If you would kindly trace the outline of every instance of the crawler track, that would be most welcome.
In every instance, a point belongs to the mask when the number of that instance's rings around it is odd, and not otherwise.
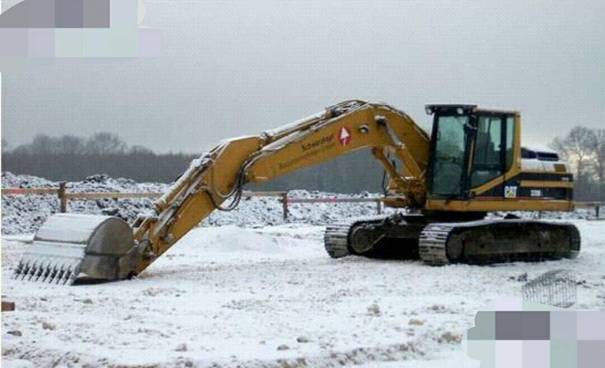
[[[405,241],[417,242],[416,256],[426,264],[438,266],[459,262],[466,263],[491,263],[507,261],[521,261],[568,258],[574,258],[580,251],[580,234],[573,224],[519,219],[500,219],[459,222],[428,222],[419,218],[394,215],[368,218],[354,219],[328,226],[325,235],[325,248],[332,258],[338,258],[353,254],[374,257],[387,239],[402,249],[406,249]]]
[[[352,249],[350,245],[350,234],[355,228],[357,226],[381,222],[390,216],[374,216],[372,217],[354,218],[327,226],[324,236],[324,241],[325,249],[332,258],[341,258],[351,254],[357,254]]]
[[[419,254],[420,258],[424,263],[437,266],[449,263],[447,255],[447,242],[451,231],[455,228],[455,224],[439,223],[435,223],[433,224],[429,224],[422,232],[419,239]]]

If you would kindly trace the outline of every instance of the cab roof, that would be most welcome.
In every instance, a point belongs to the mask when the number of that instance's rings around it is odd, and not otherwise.
[[[424,106],[427,114],[431,115],[437,113],[449,113],[464,114],[481,112],[486,113],[518,114],[518,112],[513,110],[508,110],[485,108],[480,108],[476,105],[472,104],[428,104]]]

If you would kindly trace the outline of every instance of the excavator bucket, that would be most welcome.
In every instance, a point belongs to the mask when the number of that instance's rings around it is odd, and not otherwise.
[[[89,281],[107,281],[123,279],[129,277],[134,271],[138,257],[131,228],[126,222],[116,217],[93,215],[71,214],[55,214],[48,219],[35,235],[33,243],[23,256],[14,272],[15,278],[25,280],[61,284],[71,284]]]

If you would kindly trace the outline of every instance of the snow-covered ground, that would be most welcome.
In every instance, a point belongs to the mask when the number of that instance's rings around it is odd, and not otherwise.
[[[502,296],[520,296],[523,282],[551,269],[573,269],[579,282],[576,308],[605,310],[605,222],[583,220],[591,215],[588,211],[567,214],[553,213],[549,217],[570,219],[578,224],[583,236],[583,251],[578,259],[538,263],[518,263],[487,266],[452,265],[432,268],[413,261],[376,260],[356,257],[333,260],[323,250],[324,225],[343,218],[375,214],[374,203],[291,205],[289,222],[282,220],[281,204],[274,198],[244,199],[235,212],[215,212],[137,279],[115,283],[64,287],[13,280],[11,273],[32,234],[59,207],[54,196],[3,196],[2,201],[2,299],[16,302],[17,311],[2,314],[2,366],[36,367],[40,366],[199,367],[334,367],[352,365],[369,368],[411,367],[430,368],[447,366],[478,367],[479,363],[466,357],[460,342],[466,330],[472,326],[475,313]],[[151,199],[126,200],[70,201],[70,212],[114,213],[128,220],[152,207]],[[126,179],[97,175],[67,185],[69,191],[166,191],[166,184],[139,183]],[[2,187],[46,187],[58,185],[42,178],[2,173]],[[294,191],[292,197],[338,196],[327,193]]]
[[[4,236],[2,244],[2,293],[6,299],[15,301],[17,311],[2,314],[2,342],[3,366],[37,367],[41,366],[226,367],[339,367],[343,365],[358,365],[362,367],[478,367],[478,362],[466,358],[460,342],[465,331],[472,326],[475,313],[499,297],[521,295],[521,275],[527,273],[530,279],[548,270],[561,268],[574,270],[579,283],[577,309],[605,310],[605,222],[576,220],[583,238],[583,249],[578,259],[532,263],[517,263],[488,266],[453,265],[431,268],[414,261],[390,261],[352,257],[336,260],[329,258],[322,247],[323,226],[295,224],[249,228],[230,226],[203,227],[195,229],[137,279],[113,283],[67,287],[12,280],[10,271],[27,245],[18,240],[24,237]]]

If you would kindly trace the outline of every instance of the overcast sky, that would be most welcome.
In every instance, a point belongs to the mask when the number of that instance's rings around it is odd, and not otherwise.
[[[563,134],[577,124],[605,129],[605,1],[309,1],[296,2],[147,0],[144,24],[164,30],[164,55],[155,59],[96,61],[58,61],[3,75],[2,136],[13,146],[29,141],[36,133],[88,135],[100,130],[117,133],[130,144],[142,144],[158,151],[201,152],[224,138],[256,133],[296,120],[343,99],[356,98],[385,101],[411,114],[424,128],[431,126],[422,106],[427,103],[475,103],[483,106],[520,109],[524,122],[523,138],[527,144],[547,144],[554,136]]]

